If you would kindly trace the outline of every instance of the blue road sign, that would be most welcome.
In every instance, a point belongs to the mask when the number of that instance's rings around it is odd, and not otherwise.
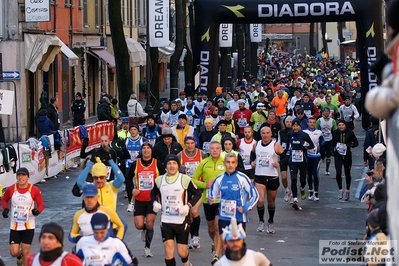
[[[20,79],[20,71],[16,71],[15,69],[15,71],[3,70],[3,79]]]

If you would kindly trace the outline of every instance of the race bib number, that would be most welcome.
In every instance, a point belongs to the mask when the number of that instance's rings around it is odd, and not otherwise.
[[[236,216],[236,201],[234,200],[222,200],[220,201],[221,209],[221,216],[227,217],[231,218]]]
[[[326,140],[331,140],[332,136],[331,132],[326,130],[324,131],[323,132],[323,138]]]
[[[346,156],[347,150],[347,145],[343,143],[337,143],[336,148],[336,149],[338,153],[339,154],[344,156],[345,154]]]
[[[285,149],[286,151],[287,145],[287,143],[283,142],[282,141],[281,145],[284,151]]]
[[[95,266],[102,266],[106,264],[108,262],[100,255],[93,255],[86,258],[85,257],[86,265]]]
[[[196,118],[194,121],[194,123],[196,126],[200,125],[200,119]]]
[[[309,149],[307,152],[309,156],[315,156],[317,153],[317,147],[316,147],[312,149]]]
[[[141,191],[145,191],[152,190],[154,186],[154,174],[151,172],[150,172],[143,171],[138,174],[139,190]]]
[[[292,162],[303,162],[303,151],[301,150],[292,150]]]
[[[170,216],[178,216],[180,215],[179,210],[180,205],[178,199],[174,196],[169,196],[167,200],[165,202],[165,215]]]
[[[260,167],[265,168],[270,167],[271,162],[270,161],[271,157],[268,155],[260,155],[258,160],[258,164],[259,162]]]
[[[256,125],[256,131],[260,131],[259,130],[262,124],[261,122],[257,122]]]
[[[203,145],[203,150],[205,153],[209,153],[210,146],[210,142],[204,142]]]
[[[185,163],[186,171],[186,175],[187,175],[191,177],[195,171],[199,163],[200,162],[187,162]]]
[[[241,155],[243,160],[244,166],[250,166],[251,164],[250,159],[250,155]]]
[[[237,124],[238,122],[239,127],[243,127],[247,126],[247,119],[245,118],[239,118]]]
[[[27,222],[29,218],[29,207],[17,206],[14,209],[13,218],[15,222]]]
[[[280,115],[280,119],[285,119],[287,115],[286,114],[285,112],[284,114],[282,114]]]
[[[173,127],[177,125],[178,123],[178,121],[176,120],[170,120],[169,123],[169,127]]]
[[[129,151],[130,157],[130,158],[132,161],[136,161],[137,157],[139,153],[138,151]]]

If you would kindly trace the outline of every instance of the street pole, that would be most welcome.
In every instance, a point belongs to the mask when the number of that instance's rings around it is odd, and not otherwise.
[[[148,115],[152,115],[153,113],[153,107],[152,107],[150,102],[151,92],[151,80],[153,77],[150,78],[151,70],[151,66],[150,45],[149,23],[150,19],[149,18],[149,0],[146,1],[147,6],[146,13],[146,35],[147,33],[146,42],[146,85],[147,93],[145,111]]]

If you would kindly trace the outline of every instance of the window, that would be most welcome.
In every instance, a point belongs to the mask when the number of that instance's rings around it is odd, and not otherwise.
[[[296,23],[293,25],[297,26],[301,26],[301,23]]]
[[[78,5],[79,9],[83,9],[83,0],[78,0]]]
[[[83,23],[86,28],[88,25],[88,0],[82,0],[83,2]]]
[[[70,7],[72,4],[72,0],[65,0],[65,7]]]
[[[296,38],[296,49],[301,49],[301,38],[302,37],[298,36]]]
[[[273,24],[266,24],[266,27],[273,27]]]
[[[109,25],[109,15],[108,6],[109,2],[108,4],[109,1],[107,0],[106,2],[105,11],[106,21],[106,25]]]
[[[99,25],[99,0],[95,0],[95,26],[98,27]]]
[[[289,27],[293,24],[290,23],[286,23],[285,26]]]
[[[275,24],[276,27],[281,27],[283,25],[281,24]]]

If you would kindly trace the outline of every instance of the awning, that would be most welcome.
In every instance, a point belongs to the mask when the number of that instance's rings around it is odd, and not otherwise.
[[[56,55],[61,51],[70,60],[70,66],[77,65],[78,63],[78,56],[71,50],[55,35],[26,34],[24,35],[25,57],[25,69],[26,69],[34,73],[38,69],[47,72],[49,69],[50,64],[54,61]]]
[[[134,67],[143,66],[146,64],[146,52],[140,43],[135,40],[131,38],[126,38],[126,42],[129,50],[130,58],[129,63],[130,61],[130,67]]]
[[[69,67],[76,66],[79,64],[79,57],[66,45],[60,40],[61,44],[61,52],[65,55],[69,62]]]
[[[170,57],[174,54],[175,50],[175,45],[172,41],[171,43],[170,41],[169,46],[161,47],[158,48],[159,54],[159,58],[158,62],[161,63],[167,63],[170,61]]]
[[[109,66],[109,67],[113,68],[116,66],[115,61],[115,60],[114,56],[110,53],[104,48],[90,48],[90,52],[92,52],[92,54],[100,59],[104,60]]]

